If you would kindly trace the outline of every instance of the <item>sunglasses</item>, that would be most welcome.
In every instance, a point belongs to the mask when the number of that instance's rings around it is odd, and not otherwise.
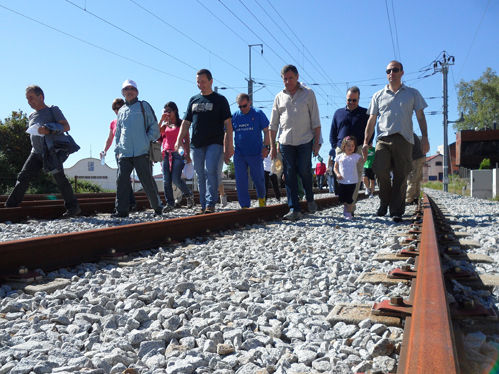
[[[347,99],[347,102],[354,102],[354,103],[358,101],[357,99]]]
[[[398,68],[391,68],[393,69],[388,69],[386,70],[386,74],[396,73],[400,72],[400,69]]]
[[[169,114],[173,111],[170,109],[165,109],[164,108],[163,113],[168,113]]]
[[[127,87],[126,87],[122,90],[125,91],[135,91],[136,89],[135,87],[129,86]]]
[[[244,104],[246,105],[239,105],[239,108],[242,109],[246,108],[248,105],[249,104]]]

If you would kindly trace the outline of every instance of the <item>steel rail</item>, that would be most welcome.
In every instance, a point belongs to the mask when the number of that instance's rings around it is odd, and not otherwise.
[[[431,203],[429,199],[425,194],[423,203],[424,207],[423,220],[417,278],[412,287],[411,296],[413,306],[412,315],[406,318],[406,324],[404,332],[404,338],[397,374],[456,374],[460,373],[458,358],[453,332],[453,327],[446,295],[445,285]]]
[[[230,211],[210,214],[119,226],[108,228],[5,242],[0,243],[0,278],[17,273],[19,268],[24,266],[30,270],[37,269],[48,271],[87,262],[97,261],[102,257],[110,254],[112,249],[125,253],[158,247],[167,244],[172,240],[178,241],[183,239],[209,235],[217,231],[243,227],[247,224],[252,224],[264,220],[274,220],[288,212],[289,208],[287,204],[281,204],[264,207]],[[323,207],[338,203],[338,196],[315,200],[319,206]],[[307,210],[307,202],[301,202],[303,211]],[[359,198],[364,196],[360,193]]]

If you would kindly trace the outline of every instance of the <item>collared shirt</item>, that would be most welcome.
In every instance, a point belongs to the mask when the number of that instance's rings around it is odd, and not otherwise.
[[[280,144],[296,146],[308,143],[314,138],[314,129],[321,126],[317,101],[314,93],[311,89],[300,84],[299,88],[293,96],[285,89],[278,93],[275,98],[272,111],[269,129],[273,131],[277,131],[280,124],[280,135],[278,140]]]
[[[342,139],[348,136],[355,136],[358,145],[362,145],[364,141],[365,130],[369,116],[367,114],[367,109],[359,106],[351,112],[347,107],[338,109],[335,113],[333,117],[330,134],[330,140],[332,148],[341,148]]]
[[[426,108],[428,106],[419,91],[402,83],[401,89],[394,93],[389,89],[389,85],[374,94],[367,112],[370,115],[375,115],[379,116],[377,123],[377,138],[399,133],[410,143],[414,145],[413,130],[413,125],[412,118],[413,112]]]

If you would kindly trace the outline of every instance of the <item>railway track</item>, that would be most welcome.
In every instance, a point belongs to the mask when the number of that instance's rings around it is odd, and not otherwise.
[[[469,286],[489,287],[480,277],[473,273],[448,265],[455,259],[473,260],[461,248],[458,235],[442,210],[426,195],[416,210],[410,226],[400,225],[404,229],[399,240],[403,247],[397,255],[378,255],[374,259],[380,261],[402,261],[412,258],[414,266],[406,266],[393,270],[383,277],[378,274],[378,282],[404,282],[412,284],[409,298],[395,297],[376,304],[370,308],[368,317],[374,321],[404,327],[404,337],[401,345],[397,374],[470,373],[462,339],[462,330],[467,332],[478,330],[499,332],[496,313],[473,300],[465,298],[452,290],[456,281]],[[222,212],[204,216],[197,216],[159,221],[31,239],[0,243],[0,277],[11,279],[26,271],[25,278],[30,278],[29,269],[41,268],[45,271],[93,261],[118,259],[131,252],[170,245],[187,238],[216,236],[219,231],[243,229],[247,224],[275,219],[288,211],[287,204],[245,210]],[[337,308],[328,319],[334,323],[350,319],[341,314],[341,308]],[[337,204],[337,197],[316,200],[320,208]],[[372,278],[362,279],[357,281],[376,283]],[[306,211],[306,202],[301,206]]]
[[[64,206],[62,198],[60,194],[55,194],[51,195],[26,195],[25,201],[23,201],[19,207],[13,208],[6,208],[3,206],[8,196],[0,195],[0,222],[20,222],[32,219],[54,219],[61,218],[63,214],[66,210]],[[100,213],[110,213],[114,212],[115,206],[115,193],[90,193],[88,194],[76,194],[82,211],[81,215],[86,216],[94,215]],[[150,209],[150,204],[144,192],[135,193],[136,199],[136,206],[137,210]],[[237,192],[234,190],[226,190],[228,201],[237,201]],[[256,190],[250,190],[250,198],[257,199]],[[195,203],[199,204],[199,192],[194,192]],[[269,197],[275,197],[274,192],[269,190]],[[281,195],[285,196],[286,192],[285,189],[281,189]],[[185,196],[180,203],[185,205],[186,201]],[[164,196],[160,195],[161,199],[165,203]],[[316,194],[320,190],[315,190]]]

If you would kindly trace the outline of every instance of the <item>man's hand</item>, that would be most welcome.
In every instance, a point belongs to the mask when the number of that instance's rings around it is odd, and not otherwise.
[[[421,142],[421,150],[423,153],[424,154],[428,153],[430,148],[429,142],[427,137],[422,137]]]
[[[187,164],[192,162],[191,158],[190,158],[189,154],[186,153],[184,156],[185,163],[187,163]]]
[[[321,146],[322,145],[317,142],[314,142],[312,150],[313,150],[313,153],[314,157],[317,157],[319,153]]]
[[[367,159],[367,157],[369,145],[365,144],[364,144],[362,148],[362,152],[364,159]]]
[[[234,154],[234,149],[233,145],[229,145],[227,149],[224,154],[224,158],[225,164],[229,164],[231,158]]]
[[[38,133],[42,135],[46,135],[50,134],[50,130],[48,130],[46,126],[41,126],[40,128],[39,126]]]
[[[277,151],[275,146],[273,145],[272,144],[270,150],[271,160],[273,160],[277,158]]]
[[[263,147],[261,152],[262,156],[263,159],[267,158],[269,154],[269,151],[267,147]]]
[[[182,140],[177,139],[177,140],[174,147],[174,151],[176,152],[179,148],[181,145],[182,147]]]

